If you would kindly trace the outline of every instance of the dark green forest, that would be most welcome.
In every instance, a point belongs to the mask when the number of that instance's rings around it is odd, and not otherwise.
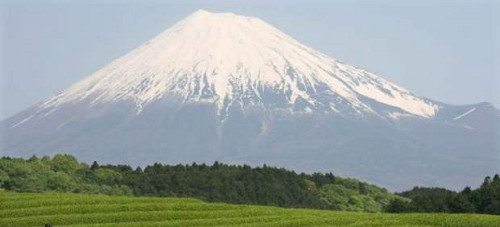
[[[41,158],[34,156],[28,159],[4,157],[0,159],[0,187],[4,190],[15,192],[65,192],[116,195],[173,197],[192,197],[211,202],[224,202],[242,204],[268,205],[284,207],[311,208],[350,211],[377,212],[428,212],[481,213],[500,214],[500,181],[497,174],[492,179],[488,177],[480,188],[473,190],[466,188],[460,192],[454,192],[446,189],[417,187],[409,191],[394,194],[380,187],[353,179],[335,176],[331,173],[298,174],[293,171],[268,166],[252,167],[245,165],[229,165],[216,162],[210,165],[193,163],[189,165],[165,165],[158,163],[141,168],[134,169],[127,165],[99,165],[96,161],[92,164],[81,163],[74,156],[61,154],[51,157],[45,156]]]
[[[409,201],[393,200],[386,208],[387,212],[399,213],[414,212],[434,212],[457,213],[475,213],[496,214],[500,214],[500,178],[497,173],[493,178],[487,176],[480,187],[474,190],[469,187],[464,188],[461,192],[456,192],[441,188],[433,188],[415,187],[411,190],[396,194],[412,200]]]

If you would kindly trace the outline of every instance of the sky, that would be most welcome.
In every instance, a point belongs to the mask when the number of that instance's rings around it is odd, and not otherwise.
[[[450,1],[440,0],[408,1],[382,0],[302,1],[292,0],[214,1],[100,0],[74,0],[70,1],[40,0],[0,0],[0,121],[63,90],[72,84],[82,79],[155,36],[198,9],[203,9],[214,12],[228,12],[257,17],[269,23],[303,43],[340,61],[377,74],[421,96],[452,104],[467,104],[487,101],[500,108],[500,5],[499,1],[465,0]]]

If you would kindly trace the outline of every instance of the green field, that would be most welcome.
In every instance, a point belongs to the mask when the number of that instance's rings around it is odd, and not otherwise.
[[[78,194],[59,194],[53,193],[41,194],[0,192],[0,226],[42,226],[48,222],[54,226],[99,226],[231,226],[235,225],[248,226],[386,226],[500,226],[500,216],[468,214],[391,214],[340,212],[302,209],[289,209],[273,207],[242,205],[234,205],[219,203],[208,203],[195,199],[110,196]]]

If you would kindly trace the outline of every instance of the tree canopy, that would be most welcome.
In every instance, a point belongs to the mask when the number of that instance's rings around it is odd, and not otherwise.
[[[462,192],[455,192],[448,189],[416,187],[411,190],[396,194],[390,193],[386,189],[350,178],[342,178],[329,173],[298,174],[293,171],[268,166],[252,167],[245,165],[229,165],[217,162],[210,165],[193,163],[189,165],[165,165],[157,163],[143,167],[133,168],[127,165],[101,165],[96,161],[90,165],[80,162],[73,155],[59,154],[52,157],[46,156],[39,158],[35,156],[28,159],[4,157],[0,159],[0,189],[17,192],[67,192],[115,195],[177,197],[195,197],[206,201],[279,206],[284,207],[311,208],[353,211],[376,212],[426,212],[479,213],[500,214],[500,178],[497,173],[493,178],[486,177],[483,184],[476,190],[466,187]]]

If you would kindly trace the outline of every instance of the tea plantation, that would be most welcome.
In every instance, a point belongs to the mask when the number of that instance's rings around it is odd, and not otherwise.
[[[500,226],[500,216],[471,214],[396,214],[343,212],[306,209],[291,209],[261,206],[241,205],[233,205],[221,203],[208,203],[200,200],[188,198],[165,198],[116,196],[52,193],[14,193],[0,192],[0,226],[144,226],[232,226],[236,225],[247,226],[386,226]]]

